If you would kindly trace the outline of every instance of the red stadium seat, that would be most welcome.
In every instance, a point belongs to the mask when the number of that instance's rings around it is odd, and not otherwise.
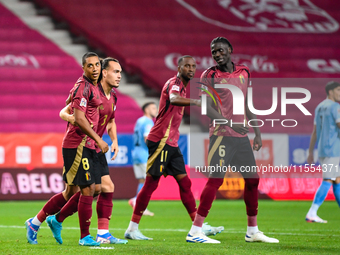
[[[52,42],[47,39],[36,31],[29,28],[14,15],[0,4],[0,68],[2,75],[1,84],[0,117],[1,121],[0,132],[64,132],[66,129],[66,123],[59,118],[59,111],[64,107],[66,99],[70,90],[73,86],[82,72],[81,68],[72,57],[68,55]],[[121,94],[117,91],[118,101],[116,118],[119,132],[128,133],[133,132],[133,126],[136,120],[142,113],[136,102],[132,98]]]

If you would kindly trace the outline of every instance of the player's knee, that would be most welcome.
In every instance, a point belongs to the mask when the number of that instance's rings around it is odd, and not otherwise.
[[[101,177],[101,191],[106,193],[110,193],[114,192],[114,185],[109,175],[106,175]]]
[[[101,187],[102,192],[109,193],[113,193],[114,191],[114,185],[112,181],[108,183],[102,183],[102,189]]]
[[[84,186],[80,186],[81,194],[84,196],[94,196],[95,190],[96,189],[95,186],[97,186],[93,183],[94,184]]]
[[[189,191],[191,189],[192,183],[189,177],[187,176],[185,176],[185,177],[178,181],[178,183],[180,187],[183,191]]]
[[[95,187],[94,193],[96,196],[100,194],[102,190],[102,185],[100,184],[96,184]]]
[[[77,186],[71,185],[73,186],[66,185],[65,189],[62,193],[64,198],[68,201],[73,195],[79,191],[79,187]]]
[[[148,187],[150,187],[150,190],[154,190],[152,191],[156,190],[156,189],[158,186],[159,181],[160,177],[152,176],[147,176],[146,178],[145,185]]]
[[[259,178],[245,178],[245,186],[249,188],[258,187],[259,183]]]

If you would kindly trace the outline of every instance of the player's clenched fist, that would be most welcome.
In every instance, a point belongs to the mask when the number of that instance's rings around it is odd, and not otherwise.
[[[109,147],[107,143],[101,139],[98,144],[98,146],[104,154],[105,153],[109,150]]]

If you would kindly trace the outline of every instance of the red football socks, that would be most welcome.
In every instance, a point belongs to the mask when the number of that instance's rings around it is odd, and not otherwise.
[[[214,200],[216,196],[216,193],[219,188],[222,184],[223,182],[223,178],[209,178],[203,190],[200,198],[200,202],[197,213],[203,217],[207,217],[208,214]]]
[[[143,187],[140,191],[137,196],[136,203],[132,217],[131,221],[136,222],[134,223],[139,223],[140,220],[143,213],[147,207],[151,197],[152,193],[157,189],[160,178],[161,177],[157,177],[147,176]]]
[[[178,182],[180,193],[181,200],[183,204],[187,210],[192,221],[194,221],[196,214],[197,210],[196,206],[196,202],[192,193],[191,188],[191,181],[188,176],[185,176],[185,177],[178,181]]]
[[[198,227],[202,227],[205,219],[207,217],[200,216],[202,215],[197,214],[193,223],[193,225]]]
[[[258,207],[258,192],[259,178],[245,178],[244,197],[244,199],[246,206],[247,215],[250,216],[255,216],[257,215]],[[249,225],[247,226],[253,226],[251,225],[247,224]]]
[[[109,220],[111,219],[113,204],[112,199],[113,201],[113,192],[109,192],[111,193],[100,193],[100,195],[98,197],[97,204],[96,208],[98,217],[98,229],[103,229],[108,230],[109,228]]]
[[[64,197],[62,193],[58,193],[48,200],[48,201],[37,215],[38,220],[41,222],[45,221],[46,217],[50,215],[53,215],[59,211],[66,203],[67,202]]]
[[[90,234],[89,229],[91,222],[92,212],[92,208],[93,196],[88,196],[80,195],[80,197],[78,205],[78,210],[79,222],[81,233],[81,239]]]
[[[59,213],[57,213],[56,218],[58,222],[62,222],[68,217],[72,215],[76,212],[78,211],[78,204],[81,193],[79,191],[71,197],[69,201],[63,206]]]

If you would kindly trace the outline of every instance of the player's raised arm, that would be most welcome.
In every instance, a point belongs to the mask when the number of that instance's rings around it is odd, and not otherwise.
[[[60,112],[59,115],[61,119],[70,123],[73,125],[75,125],[75,122],[74,115],[71,114],[71,107],[69,103],[68,105],[63,108]]]
[[[108,144],[101,139],[96,132],[92,129],[90,124],[85,116],[85,112],[82,111],[76,108],[74,108],[74,112],[75,124],[79,126],[79,127],[82,131],[84,133],[94,140],[103,153],[106,153],[108,150]]]
[[[224,124],[227,126],[231,128],[236,132],[240,134],[245,134],[249,132],[249,128],[248,127],[243,125],[244,124],[237,123],[233,123],[231,126],[231,121],[222,115],[213,107],[213,103],[212,98],[208,97],[207,100],[207,115],[210,119],[214,120],[218,119],[223,120],[227,120],[227,124]]]
[[[170,96],[170,102],[172,105],[181,106],[185,106],[196,105],[200,107],[201,105],[201,100],[197,99],[193,99],[182,97],[177,93],[171,93]]]

